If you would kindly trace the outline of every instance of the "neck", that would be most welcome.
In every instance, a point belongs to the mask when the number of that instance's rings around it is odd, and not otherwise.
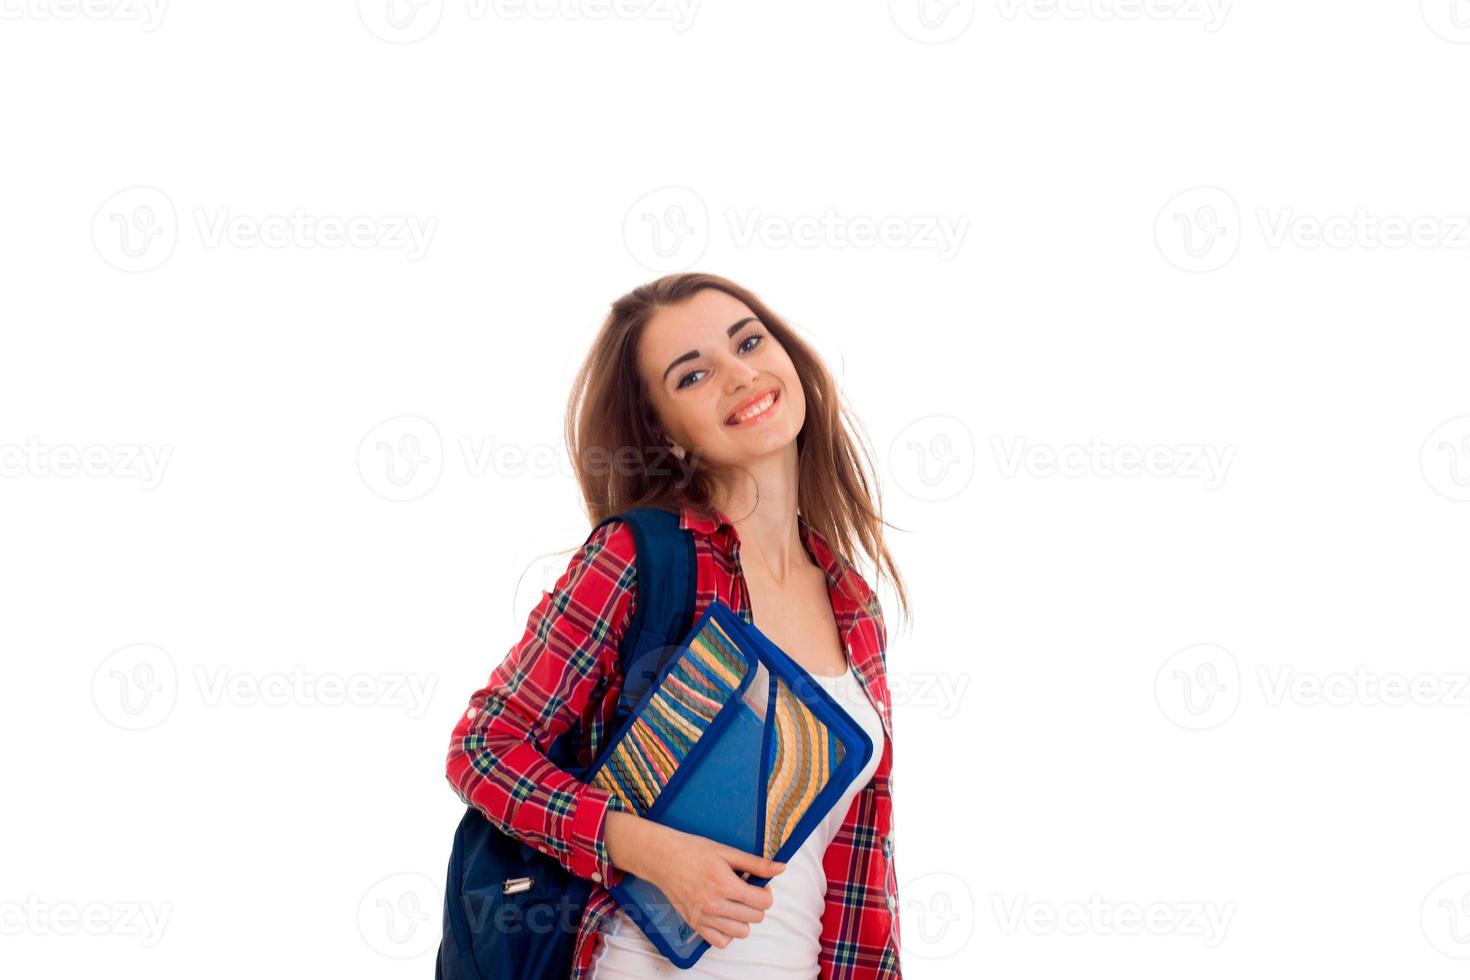
[[[756,564],[778,585],[785,582],[793,569],[812,564],[805,554],[797,523],[799,474],[795,441],[780,452],[754,461],[734,478],[722,482],[712,493],[713,504],[730,519],[740,543],[742,564]]]

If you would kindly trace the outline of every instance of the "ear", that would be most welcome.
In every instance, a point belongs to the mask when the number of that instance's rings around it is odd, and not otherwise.
[[[655,421],[650,420],[650,426],[654,433],[655,437],[665,442],[667,448],[680,460],[684,459],[685,455],[685,450],[670,438],[664,430],[662,426]]]

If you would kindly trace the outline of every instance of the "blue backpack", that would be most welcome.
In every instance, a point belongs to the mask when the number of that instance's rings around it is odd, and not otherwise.
[[[476,808],[469,806],[457,827],[447,871],[442,933],[436,966],[435,980],[513,980],[570,978],[578,928],[594,883],[569,873],[556,859],[503,832]],[[637,594],[633,616],[619,646],[619,661],[624,681],[609,733],[618,731],[658,674],[662,664],[692,627],[696,582],[696,563],[692,534],[679,528],[679,515],[656,507],[639,507],[605,518],[588,536],[613,519],[627,522],[636,541]],[[590,767],[576,765],[576,752],[582,732],[575,725],[552,742],[546,753],[553,763],[584,782]]]

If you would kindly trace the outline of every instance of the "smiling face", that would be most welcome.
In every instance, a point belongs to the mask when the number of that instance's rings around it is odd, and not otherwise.
[[[792,447],[805,419],[805,400],[797,372],[784,348],[743,302],[718,289],[703,289],[678,305],[658,309],[645,326],[639,342],[638,366],[663,431],[684,452],[697,452],[702,463],[717,470],[731,466],[748,466],[752,461]]]

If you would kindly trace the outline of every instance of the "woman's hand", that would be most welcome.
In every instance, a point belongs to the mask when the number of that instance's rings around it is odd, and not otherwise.
[[[774,900],[770,888],[750,884],[739,872],[772,877],[783,869],[784,865],[704,837],[664,827],[667,834],[650,863],[648,880],[659,888],[682,918],[713,946],[724,948],[731,940],[748,936],[751,923],[761,921]]]
[[[785,863],[772,861],[713,840],[638,818],[633,821],[611,820],[634,815],[623,813],[609,814],[609,840],[610,858],[613,838],[623,836],[612,829],[612,823],[624,824],[617,829],[631,831],[638,841],[626,850],[637,850],[630,872],[657,886],[677,912],[696,932],[713,946],[724,948],[733,939],[749,936],[750,923],[761,921],[774,900],[769,887],[753,885],[744,879],[742,872],[772,878],[784,869]]]

